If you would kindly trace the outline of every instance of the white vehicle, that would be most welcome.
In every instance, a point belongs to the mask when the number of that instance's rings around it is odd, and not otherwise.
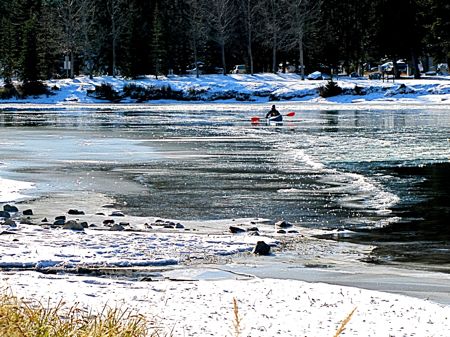
[[[330,80],[331,78],[331,76],[327,74],[323,73],[322,73],[319,71],[315,71],[307,76],[307,79],[310,80]]]
[[[246,68],[246,66],[244,65],[235,65],[232,71],[231,72],[231,73],[236,74],[245,74],[247,73]]]

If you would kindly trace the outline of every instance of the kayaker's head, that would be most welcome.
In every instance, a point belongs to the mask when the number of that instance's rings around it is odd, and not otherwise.
[[[275,110],[276,109],[274,104],[273,106],[272,104],[272,110]]]

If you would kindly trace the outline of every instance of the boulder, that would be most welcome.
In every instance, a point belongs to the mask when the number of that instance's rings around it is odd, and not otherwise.
[[[284,221],[279,221],[275,223],[275,226],[279,228],[286,228],[294,226],[292,224],[288,222],[283,220]]]
[[[253,250],[252,253],[258,255],[269,255],[270,253],[270,246],[263,241],[258,241]]]
[[[18,212],[18,208],[17,207],[12,205],[7,204],[3,206],[3,210],[6,212],[13,213]]]
[[[84,215],[85,213],[86,212],[75,209],[69,209],[68,214],[73,215]]]
[[[119,224],[115,224],[108,230],[113,231],[123,231],[124,229],[125,228],[121,225]]]
[[[58,219],[54,221],[53,224],[55,226],[61,226],[65,225],[65,219]]]
[[[22,217],[21,219],[20,217],[20,224],[33,225],[34,225],[34,222],[28,217],[24,218],[26,217]]]
[[[125,216],[123,212],[119,211],[113,211],[110,215],[110,216],[123,217]]]
[[[11,217],[10,213],[6,211],[0,211],[0,218],[2,218],[7,219]]]
[[[74,220],[70,220],[66,223],[64,224],[63,229],[72,230],[83,231],[84,229],[83,225]]]
[[[13,219],[9,218],[5,220],[3,224],[4,225],[12,227],[17,227],[17,225],[15,221]]]
[[[61,220],[65,221],[66,220],[66,216],[64,215],[60,216],[56,216],[55,219],[56,221]]]
[[[29,216],[33,215],[33,211],[31,209],[27,209],[23,211],[22,214],[28,216]]]
[[[236,234],[246,232],[246,230],[240,227],[234,226],[230,226],[229,229],[230,232],[234,234]]]
[[[115,222],[115,220],[111,219],[107,219],[103,221],[103,224],[106,225],[113,225]]]

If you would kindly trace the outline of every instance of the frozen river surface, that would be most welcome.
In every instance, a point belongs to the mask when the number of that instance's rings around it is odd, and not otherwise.
[[[138,106],[54,107],[42,109],[23,109],[0,112],[0,178],[33,182],[35,188],[25,193],[35,196],[92,191],[114,197],[128,213],[138,216],[152,216],[188,220],[206,220],[260,217],[297,223],[305,227],[336,230],[332,238],[377,244],[380,259],[450,264],[450,230],[447,225],[449,216],[450,134],[450,111],[443,109],[369,109],[365,108],[337,110],[304,107],[300,104],[280,104],[279,109],[285,114],[295,110],[296,116],[286,118],[282,126],[269,126],[249,122],[252,116],[264,116],[266,105],[248,104],[187,104]]]

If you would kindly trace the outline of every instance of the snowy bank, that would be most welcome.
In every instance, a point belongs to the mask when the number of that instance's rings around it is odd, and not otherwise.
[[[450,97],[450,77],[423,78],[418,80],[407,78],[386,82],[379,80],[369,80],[365,78],[337,77],[335,80],[342,89],[342,94],[325,99],[319,96],[319,87],[326,85],[327,81],[321,80],[302,80],[298,74],[277,74],[265,73],[252,75],[232,74],[226,76],[220,75],[203,75],[198,78],[192,75],[186,76],[161,76],[157,79],[152,76],[146,76],[135,80],[109,77],[96,77],[92,79],[82,76],[74,79],[52,80],[46,81],[47,86],[52,89],[51,95],[20,99],[3,100],[2,103],[43,103],[47,104],[66,103],[92,103],[109,102],[96,98],[101,96],[95,89],[104,86],[109,86],[114,92],[113,101],[122,103],[151,102],[163,99],[174,101],[246,101],[261,102],[285,100],[309,102],[328,102],[339,103],[386,102],[398,101],[440,104],[448,104]]]
[[[356,308],[342,336],[423,336],[446,337],[450,328],[450,307],[408,297],[346,287],[318,283],[312,284],[294,280],[258,279],[229,279],[206,281],[183,281],[133,282],[121,280],[61,275],[41,275],[34,273],[24,272],[15,274],[1,274],[1,285],[9,287],[15,293],[47,303],[50,297],[50,303],[57,303],[61,298],[68,305],[75,303],[85,309],[101,310],[105,306],[133,309],[146,316],[150,321],[155,319],[162,335],[172,332],[174,336],[287,336],[334,336],[342,321]],[[235,298],[238,310],[235,315],[233,304]],[[236,314],[240,323],[236,326]]]

